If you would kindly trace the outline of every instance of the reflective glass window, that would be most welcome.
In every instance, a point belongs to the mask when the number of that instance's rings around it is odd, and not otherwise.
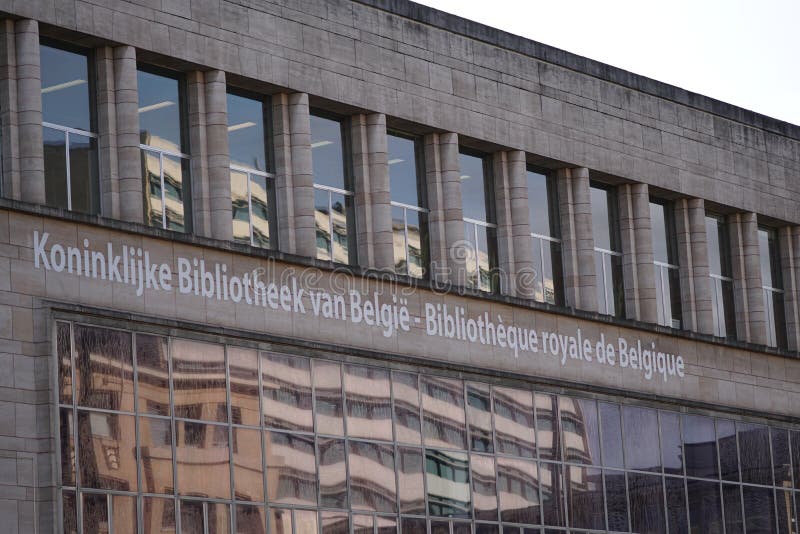
[[[597,281],[598,309],[601,314],[624,317],[624,292],[622,274],[622,262],[616,199],[615,190],[593,185],[590,189],[590,195]]]
[[[421,449],[412,447],[399,446],[397,462],[398,484],[398,489],[401,513],[420,514],[425,514],[425,490],[423,478],[423,457]]]
[[[392,433],[391,384],[388,370],[365,366],[345,365],[344,370],[344,382],[347,411],[347,436],[392,441]]]
[[[172,494],[174,489],[173,468],[172,427],[170,420],[166,418],[143,417],[139,416],[139,454],[141,485],[142,491],[147,493]]]
[[[539,491],[540,480],[538,467],[535,462],[502,457],[498,457],[497,461],[498,481],[498,491],[501,514],[501,520],[505,522],[527,524],[540,524],[542,515]]]
[[[726,534],[734,533],[735,534],[742,534],[745,532],[744,527],[744,521],[742,513],[742,495],[740,486],[732,484],[722,484],[723,504],[723,511],[725,522],[725,530]]]
[[[232,423],[256,426],[260,424],[259,398],[259,360],[257,350],[228,346],[227,352],[230,388],[230,401],[232,416]]]
[[[83,407],[134,412],[134,398],[133,363],[131,334],[123,331],[75,325],[74,330],[75,356],[74,354],[77,404]]]
[[[764,425],[737,423],[738,438],[740,453],[741,474],[742,482],[765,485],[773,485],[772,472],[769,428]]]
[[[292,534],[292,509],[270,508],[268,511],[268,529],[270,533],[281,534]]]
[[[630,511],[631,527],[633,532],[665,533],[664,499],[662,481],[662,476],[628,472],[628,487],[630,503]]]
[[[390,181],[390,192],[392,208],[392,219],[395,269],[398,273],[416,277],[426,276],[428,260],[427,214],[423,176],[420,165],[418,141],[401,135],[387,134],[387,156]]]
[[[729,237],[726,224],[723,218],[711,215],[706,215],[706,234],[708,247],[709,265],[712,289],[712,309],[715,335],[719,337],[735,337],[736,333],[735,318],[733,299],[733,285]]]
[[[468,459],[466,453],[432,449],[426,449],[426,480],[428,499],[428,511],[430,515],[439,516],[469,518],[471,514],[470,480]]]
[[[470,449],[479,452],[493,452],[492,419],[492,410],[490,389],[488,384],[472,383],[467,383],[467,420],[470,439]]]
[[[72,404],[73,400],[73,376],[71,327],[69,323],[62,322],[58,322],[56,328],[56,347],[58,358],[58,366],[59,368],[58,377],[59,402],[66,404]]]
[[[679,283],[680,279],[673,208],[671,203],[654,202],[650,201],[650,214],[654,255],[655,284],[657,307],[657,319],[659,324],[680,329],[682,316],[681,307],[681,299]]]
[[[310,363],[307,358],[275,353],[261,352],[262,383],[262,402],[264,425],[273,428],[303,431],[313,431],[312,404],[312,394],[310,370]]]
[[[392,445],[358,441],[350,441],[348,461],[351,503],[353,509],[392,513],[396,512],[397,507],[396,500],[397,495],[395,473],[394,449]]]
[[[563,270],[561,258],[561,249],[560,230],[558,216],[558,203],[555,184],[552,178],[532,170],[528,169],[526,173],[527,178],[530,227],[534,261],[533,270],[534,298],[539,301],[554,304],[563,304]]]
[[[236,505],[235,508],[236,534],[266,534],[266,518],[263,506],[241,505]]]
[[[317,505],[317,484],[315,448],[313,437],[272,431],[267,431],[264,436],[267,473],[268,500],[272,503],[282,504]]]
[[[542,509],[543,513],[543,524],[550,526],[566,526],[566,513],[565,509],[563,465],[561,464],[540,462],[539,467]]]
[[[728,420],[716,419],[717,433],[717,438],[720,461],[720,473],[723,480],[734,481],[739,481],[739,468],[738,451],[736,429],[734,422]]]
[[[688,492],[689,514],[692,532],[707,532],[711,534],[722,534],[723,530],[722,508],[719,483],[699,480],[688,479],[686,483]]]
[[[796,523],[797,519],[793,512],[792,492],[779,489],[775,489],[775,494],[776,512],[777,528],[776,532],[780,534],[794,534],[796,531]]]
[[[167,339],[163,337],[137,333],[135,338],[136,348],[137,390],[137,397],[139,413],[146,414],[167,416],[171,415],[170,402],[169,361],[168,356]]]
[[[460,152],[459,157],[461,190],[462,196],[462,211],[465,223],[465,238],[468,245],[466,263],[467,285],[483,291],[493,291],[496,287],[492,271],[496,266],[496,224],[494,212],[493,182],[487,170],[487,162],[485,157]]]
[[[561,459],[561,453],[559,425],[558,396],[548,394],[536,393],[534,396],[535,402],[537,437],[540,458],[547,459]]]
[[[419,378],[417,374],[393,371],[391,374],[393,394],[395,426],[395,437],[399,442],[417,444],[421,443],[420,399],[419,384]]]
[[[344,435],[341,366],[336,363],[324,361],[313,361],[313,368],[314,392],[315,398],[316,430],[321,434]]]
[[[175,455],[177,486],[180,494],[222,499],[231,499],[231,494],[228,426],[189,421],[175,421],[175,440],[176,444]]]
[[[612,467],[619,468],[623,467],[623,455],[622,434],[619,405],[600,402],[599,407],[601,423],[602,452],[603,456],[603,465],[607,467]]]
[[[567,508],[569,512],[569,526],[579,528],[605,530],[605,507],[602,476],[602,471],[597,468],[566,465],[566,476]]]
[[[234,484],[234,495],[237,500],[260,502],[264,502],[264,488],[261,434],[261,430],[234,426],[231,430],[232,440],[232,453]]]
[[[199,420],[226,422],[228,418],[227,407],[225,355],[223,345],[203,343],[176,338],[171,344],[172,358],[172,383],[176,417]]]
[[[494,396],[495,443],[498,453],[531,458],[536,455],[535,442],[535,432],[533,399],[531,391],[502,387],[494,387]]]
[[[718,458],[715,433],[714,420],[708,417],[687,414],[682,416],[684,445],[683,447],[686,466],[686,475],[695,477],[718,478]]]
[[[175,534],[176,530],[176,523],[175,500],[172,498],[163,498],[157,497],[145,496],[141,498],[142,518],[142,528],[143,534]]]
[[[792,477],[791,460],[789,442],[789,433],[786,429],[770,427],[772,450],[772,460],[773,466],[774,484],[779,487],[792,488]]]
[[[137,506],[135,497],[124,495],[111,495],[111,517],[114,530],[114,534],[138,534]]]
[[[78,534],[77,513],[77,506],[75,492],[66,490],[62,492],[62,526],[64,534]]]
[[[295,534],[318,534],[318,516],[316,511],[310,510],[294,510],[294,516]]]
[[[79,410],[77,422],[78,428],[78,466],[81,486],[85,488],[133,491],[137,491],[137,465],[135,445],[136,437],[135,418],[131,415]]]
[[[350,525],[349,516],[347,513],[335,512],[327,512],[323,511],[320,515],[320,534],[346,534],[350,532]]]
[[[689,530],[685,482],[683,478],[671,477],[665,477],[664,481],[665,489],[666,514],[669,527],[668,532],[678,534],[688,534]]]
[[[742,488],[742,492],[744,507],[745,529],[748,534],[769,534],[775,532],[776,526],[775,521],[774,494],[772,488],[763,488],[744,485]]]
[[[463,384],[461,380],[424,375],[421,379],[422,402],[424,415],[423,428],[426,446],[433,447],[453,447],[462,449],[466,448],[465,413],[464,393]]]
[[[660,411],[659,415],[662,461],[665,473],[679,475],[683,475],[683,469],[684,455],[682,449],[682,442],[680,421],[680,415],[673,412]]]
[[[498,502],[496,481],[495,458],[492,456],[473,454],[470,459],[471,469],[471,478],[474,513],[475,519],[493,521],[498,520]]]
[[[319,477],[320,505],[325,507],[348,508],[347,473],[345,455],[345,443],[342,439],[326,438],[321,438],[317,440],[319,467]]]
[[[60,462],[61,464],[61,483],[65,486],[76,486],[75,469],[75,427],[73,410],[70,408],[59,408],[59,431],[61,454]]]
[[[607,517],[609,530],[629,532],[629,521],[628,504],[626,488],[625,473],[621,471],[608,470],[604,470],[604,477],[607,505]]]
[[[661,459],[659,443],[659,432],[657,412],[653,410],[629,406],[624,406],[623,411],[623,422],[626,466],[630,469],[659,472],[661,471]]]
[[[770,228],[759,228],[758,233],[762,283],[762,289],[764,296],[765,315],[767,332],[767,342],[768,346],[787,347],[787,342],[783,284],[782,280],[781,261],[777,232]]]
[[[82,495],[82,505],[83,527],[83,532],[110,532],[110,524],[108,499],[109,495],[103,494],[86,493]]]
[[[564,447],[565,461],[591,465],[601,465],[599,425],[596,401],[587,399],[578,399],[562,396],[559,401],[561,420],[562,443]]]
[[[796,490],[800,490],[800,431],[794,430],[790,432],[790,446],[792,462],[794,484]]]

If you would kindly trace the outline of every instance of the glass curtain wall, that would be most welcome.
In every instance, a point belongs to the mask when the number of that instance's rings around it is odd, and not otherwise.
[[[395,269],[397,273],[419,278],[426,277],[429,263],[428,248],[426,196],[419,152],[420,148],[417,140],[397,134],[388,133],[388,149],[387,160],[389,171]]]
[[[673,206],[669,203],[651,200],[650,207],[654,261],[656,298],[657,304],[657,320],[660,325],[675,328],[681,328],[682,313],[681,308],[680,281]]]
[[[318,259],[343,264],[356,264],[355,228],[354,213],[354,194],[344,124],[340,121],[317,114],[312,114],[310,118],[311,128],[311,144],[314,179],[316,241]]]
[[[145,221],[151,226],[184,232],[191,232],[191,199],[189,173],[188,137],[185,124],[186,116],[182,78],[177,75],[140,66],[137,75],[139,104],[140,140],[144,189]]]
[[[150,533],[203,532],[249,534],[284,533],[378,533],[477,532],[549,534],[553,532],[702,533],[792,533],[797,522],[794,504],[800,496],[800,428],[629,404],[419,372],[315,358],[60,321],[55,323],[58,373],[58,473],[61,520],[65,533]]]
[[[534,263],[534,299],[540,302],[563,305],[563,278],[560,231],[557,209],[558,204],[554,180],[543,174],[528,169],[527,174],[528,196],[533,257]]]
[[[68,49],[46,43],[40,45],[42,116],[44,155],[45,192],[47,205],[85,213],[99,213],[99,175],[97,157],[97,137],[94,112],[94,80],[88,54],[77,49]]]
[[[465,239],[468,244],[465,257],[467,286],[486,292],[496,291],[497,285],[495,269],[497,264],[496,253],[496,226],[494,207],[493,183],[488,168],[487,157],[461,151],[459,155],[460,176],[462,195],[462,207],[465,230]]]
[[[758,232],[760,255],[760,262],[767,331],[767,342],[769,346],[786,348],[787,344],[787,338],[785,318],[784,295],[780,254],[777,231],[771,228],[759,227]]]
[[[230,158],[232,206],[233,236],[234,240],[262,248],[274,248],[275,234],[270,231],[276,227],[274,192],[274,175],[271,171],[271,160],[265,130],[265,118],[270,105],[262,99],[245,96],[238,93],[227,92],[228,134]]]
[[[723,217],[707,214],[705,219],[712,293],[712,305],[714,328],[714,336],[732,338],[736,338],[736,330],[733,291],[733,285],[729,235],[727,229],[727,225]]]
[[[619,232],[619,223],[617,211],[616,190],[597,184],[593,184],[590,189],[596,272],[596,279],[598,302],[598,311],[602,314],[623,317],[625,312],[623,279],[622,272],[622,255]]]

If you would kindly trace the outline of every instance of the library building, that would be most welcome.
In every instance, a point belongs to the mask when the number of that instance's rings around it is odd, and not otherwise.
[[[0,0],[0,531],[11,534],[800,534],[800,127],[405,0]]]

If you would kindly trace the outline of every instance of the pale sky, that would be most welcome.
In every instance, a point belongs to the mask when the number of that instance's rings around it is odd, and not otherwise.
[[[672,0],[660,2],[641,0],[415,0],[420,3],[519,35],[782,120],[800,125],[800,0]]]

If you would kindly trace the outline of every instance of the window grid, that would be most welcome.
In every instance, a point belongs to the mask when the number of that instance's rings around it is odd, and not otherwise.
[[[658,323],[663,326],[668,326],[674,328],[681,328],[680,321],[673,319],[671,295],[671,291],[669,279],[670,273],[679,273],[679,266],[659,261],[654,261],[656,272],[656,283],[660,288],[662,297],[658,311]]]
[[[262,246],[256,239],[253,221],[254,217],[253,206],[252,184],[254,176],[262,177],[266,179],[268,189],[271,185],[275,175],[272,173],[261,171],[254,169],[231,164],[230,168],[232,171],[241,173],[246,175],[247,179],[248,220],[249,227],[250,243],[251,246]],[[268,219],[267,223],[268,227],[270,222]],[[269,200],[267,192],[267,202]],[[270,234],[272,233],[270,228]]]
[[[735,335],[735,332],[727,332],[726,307],[724,300],[725,289],[722,284],[733,284],[733,278],[715,274],[710,274],[713,297],[713,311],[714,335],[718,337],[731,337]]]
[[[337,235],[334,230],[335,226],[333,212],[333,194],[339,194],[348,197],[354,197],[354,192],[320,184],[314,184],[314,190],[326,191],[328,200],[327,209],[328,207],[327,220],[328,230],[327,252],[329,256],[328,261],[335,262],[334,255],[334,243]],[[345,213],[345,219],[347,219],[347,207],[344,205]],[[346,242],[349,236],[345,235],[343,239]],[[346,259],[344,263],[348,263]],[[349,252],[349,243],[348,250]]]
[[[579,412],[569,410],[568,406],[575,406],[578,398],[522,389],[516,391],[530,393],[532,399],[533,423],[536,433],[533,459],[497,452],[497,407],[495,401],[495,387],[484,384],[487,389],[489,402],[487,407],[493,445],[492,457],[495,471],[495,501],[499,514],[501,509],[499,471],[497,459],[508,458],[526,460],[536,467],[539,500],[538,504],[540,516],[544,513],[544,484],[542,467],[546,467],[559,475],[562,487],[555,487],[555,481],[551,479],[550,483],[557,492],[559,503],[558,514],[564,517],[564,525],[555,528],[562,530],[567,528],[576,529],[570,524],[569,504],[566,471],[569,467],[590,467],[600,470],[600,480],[607,489],[606,479],[609,469],[624,476],[625,498],[627,502],[629,529],[633,528],[633,510],[628,479],[631,474],[646,474],[660,477],[660,485],[663,500],[661,512],[668,528],[670,519],[666,484],[668,480],[683,480],[684,493],[682,497],[684,510],[688,523],[692,521],[688,506],[687,481],[704,481],[714,483],[718,489],[717,496],[721,504],[718,511],[724,525],[725,507],[722,503],[722,484],[730,484],[741,489],[740,507],[743,520],[748,521],[748,510],[745,503],[742,488],[762,488],[771,491],[773,506],[771,522],[779,521],[779,499],[786,494],[776,492],[786,489],[792,490],[790,496],[797,498],[800,493],[792,488],[798,489],[797,482],[793,479],[795,470],[791,465],[784,464],[780,467],[788,467],[788,477],[781,481],[772,479],[777,467],[773,455],[775,430],[787,432],[786,448],[789,452],[790,462],[797,462],[797,457],[791,458],[791,452],[797,445],[796,440],[800,439],[800,431],[763,425],[763,431],[767,432],[767,455],[769,459],[769,465],[758,466],[757,469],[767,469],[769,482],[765,485],[742,481],[742,476],[737,476],[737,480],[728,482],[723,471],[723,450],[720,439],[724,439],[718,427],[722,421],[733,425],[733,443],[736,449],[735,456],[737,473],[741,473],[744,468],[744,454],[742,436],[749,426],[739,421],[707,417],[715,431],[711,442],[707,442],[714,450],[717,475],[709,477],[686,475],[687,455],[686,447],[688,443],[685,433],[683,416],[678,419],[681,468],[678,474],[668,473],[665,466],[666,450],[661,447],[665,442],[663,418],[668,414],[674,416],[679,413],[652,408],[642,408],[633,406],[614,404],[617,408],[615,412],[619,418],[620,444],[625,444],[619,452],[623,460],[622,467],[609,466],[604,423],[599,409],[602,402],[584,398],[579,400],[594,409],[596,424],[588,435],[585,431],[589,419],[582,419],[584,432],[582,436],[586,439],[596,440],[599,455],[594,462],[584,462],[568,460],[566,456],[565,430],[562,426],[563,416],[567,414],[577,417]],[[60,497],[65,491],[75,495],[78,504],[75,511],[80,533],[84,521],[82,504],[86,495],[106,495],[109,521],[113,521],[113,495],[136,497],[136,512],[139,525],[144,525],[142,497],[153,497],[172,500],[174,504],[176,528],[180,529],[181,503],[195,501],[202,502],[204,517],[208,517],[208,506],[212,503],[222,504],[228,507],[231,532],[235,532],[236,512],[231,506],[239,502],[234,491],[236,487],[234,465],[233,428],[249,428],[261,431],[261,451],[265,451],[265,432],[274,427],[264,424],[264,410],[262,388],[264,357],[255,349],[251,349],[256,358],[257,364],[254,371],[258,373],[258,391],[261,398],[257,400],[260,425],[250,425],[235,423],[233,415],[232,393],[229,350],[227,345],[224,352],[225,368],[225,393],[228,423],[214,423],[204,420],[203,423],[218,427],[224,427],[228,429],[229,448],[228,457],[231,480],[229,498],[210,498],[184,494],[185,490],[178,487],[178,475],[176,449],[176,422],[194,420],[183,417],[176,417],[176,410],[172,408],[170,416],[158,416],[141,412],[139,400],[139,373],[138,352],[136,346],[137,335],[131,335],[132,353],[133,357],[131,370],[134,396],[133,410],[115,410],[99,408],[80,408],[75,378],[76,372],[76,354],[74,324],[58,321],[56,325],[68,325],[70,332],[70,367],[68,377],[71,381],[72,404],[66,404],[59,401],[59,409],[70,409],[75,422],[79,413],[109,413],[135,416],[137,440],[136,455],[137,490],[130,490],[83,488],[81,477],[81,454],[79,449],[81,442],[77,439],[78,429],[77,425],[72,425],[73,435],[75,478],[75,486],[61,485]],[[347,489],[351,499],[349,505],[351,515],[370,515],[374,517],[387,517],[397,521],[401,517],[412,517],[408,514],[400,514],[400,489],[397,484],[399,479],[399,450],[401,446],[412,447],[420,451],[423,459],[423,494],[429,496],[428,479],[424,461],[430,448],[425,432],[425,408],[422,399],[424,392],[419,373],[413,373],[417,386],[417,403],[422,435],[422,440],[420,444],[402,443],[396,440],[397,421],[395,415],[395,387],[396,381],[387,368],[380,368],[389,380],[389,401],[391,406],[392,434],[393,442],[351,437],[348,428],[348,391],[346,387],[346,363],[338,365],[340,384],[337,391],[341,394],[343,436],[316,432],[308,432],[309,437],[316,437],[315,444],[322,438],[334,438],[343,440],[345,447],[345,471],[350,474],[350,442],[365,442],[391,446],[395,456],[394,475],[394,485],[396,493],[396,512],[390,513],[353,509],[350,477],[348,477]],[[172,434],[173,494],[166,494],[144,492],[141,479],[141,445],[139,439],[139,423],[143,415],[154,418],[171,421]],[[649,411],[654,415],[657,426],[656,444],[643,443],[642,447],[649,445],[656,448],[659,465],[657,470],[629,468],[628,450],[631,445],[626,441],[629,435],[636,434],[637,427],[628,428],[625,415],[627,409],[637,409]],[[475,518],[475,507],[476,503],[472,481],[472,458],[476,456],[488,456],[471,451],[470,426],[466,419],[459,422],[464,425],[466,440],[465,448],[434,446],[435,450],[465,453],[468,459],[469,493],[471,517]],[[241,505],[254,506],[266,513],[272,509],[320,510],[344,510],[319,506],[301,506],[269,502],[269,495],[267,491],[267,467],[262,465],[262,481],[264,488],[266,501],[251,502],[243,501]],[[537,408],[536,394],[558,401],[551,404],[547,412],[553,416],[551,428],[545,428],[540,419],[543,412]],[[547,432],[551,432],[551,443],[557,448],[556,459],[548,459],[543,457],[540,449]],[[469,402],[467,390],[471,382],[460,381],[456,382],[463,397],[465,418],[469,416]],[[175,397],[172,378],[173,374],[172,357],[168,357],[168,364],[170,404],[174,407]],[[610,529],[609,502],[605,497],[603,507],[606,529]],[[312,406],[316,407],[317,383],[312,372]],[[425,517],[436,521],[439,516],[432,515],[427,504]],[[168,354],[172,354],[173,338],[167,338]],[[317,484],[317,503],[321,502],[321,486]],[[315,461],[317,473],[319,472],[319,454],[315,454]],[[61,439],[57,443],[57,454],[61,457]],[[488,523],[496,526],[501,523],[499,515],[495,521]],[[311,359],[312,366],[326,360]],[[547,522],[548,516],[544,515],[545,527],[552,528]],[[359,368],[374,369],[378,368],[358,365]],[[445,517],[440,517],[441,521],[453,521]],[[314,418],[316,430],[316,408],[314,408]],[[63,510],[63,500],[59,505]],[[115,532],[112,524],[110,532]],[[59,461],[59,470],[62,465]]]
[[[601,261],[602,269],[601,268],[602,285],[605,296],[602,303],[602,308],[599,312],[606,315],[612,315],[615,313],[621,313],[621,310],[617,310],[613,309],[613,303],[608,297],[608,293],[607,288],[614,286],[613,275],[607,268],[605,258],[622,257],[622,253],[598,247],[594,247],[595,253],[600,255],[603,261]]]
[[[539,272],[542,282],[542,293],[540,295],[534,291],[534,299],[540,302],[546,302],[552,304],[556,304],[557,300],[555,282],[553,279],[552,295],[548,295],[548,289],[546,285],[544,276],[546,271],[546,265],[545,242],[554,243],[560,247],[562,242],[560,238],[531,232],[530,234],[533,241],[533,246],[538,248],[540,262],[535,267]],[[557,267],[551,258],[552,269],[555,270]],[[554,271],[553,276],[555,279],[556,274]]]
[[[479,227],[487,229],[497,229],[496,224],[465,217],[463,219],[467,227],[472,229],[472,235],[465,236],[472,248],[472,252],[474,256],[474,265],[475,273],[474,277],[469,275],[469,271],[470,267],[467,268],[467,286],[488,292],[492,290],[491,277],[491,273],[487,273],[485,278],[481,271],[481,253],[485,254],[487,259],[486,264],[491,270],[491,262],[489,259],[490,250],[482,251],[480,247],[479,232]],[[472,258],[468,255],[464,259],[469,262]],[[487,243],[491,241],[491,237],[487,236]]]
[[[778,334],[777,330],[781,326],[776,323],[775,310],[775,301],[779,303],[778,305],[783,306],[784,291],[783,289],[767,286],[762,286],[764,298],[766,317],[767,345],[775,347],[778,346]]]
[[[176,152],[144,144],[140,144],[140,149],[154,154],[158,157],[159,163],[160,193],[162,229],[169,229],[167,218],[168,214],[167,203],[167,196],[165,184],[164,156],[168,156],[178,158],[183,162],[189,162],[190,155],[180,152]],[[186,203],[182,201],[182,208],[185,217],[186,213]],[[145,184],[148,188],[146,194],[149,198],[152,193],[149,189],[149,185]],[[184,227],[189,226],[184,221]]]
[[[403,209],[404,253],[406,262],[406,270],[405,274],[409,276],[414,276],[408,266],[411,256],[409,236],[408,211],[413,211],[422,214],[428,214],[430,211],[424,208],[395,201],[391,201],[390,203],[392,207]],[[426,265],[425,266],[421,264],[421,269],[424,274]],[[422,254],[423,250],[420,250],[420,254]],[[397,258],[395,258],[395,263],[397,263]]]
[[[67,186],[67,209],[72,211],[72,196],[71,173],[70,150],[71,146],[70,139],[70,135],[78,135],[92,139],[97,139],[97,134],[92,132],[51,123],[47,122],[42,122],[43,127],[62,132],[65,137],[65,166]]]

